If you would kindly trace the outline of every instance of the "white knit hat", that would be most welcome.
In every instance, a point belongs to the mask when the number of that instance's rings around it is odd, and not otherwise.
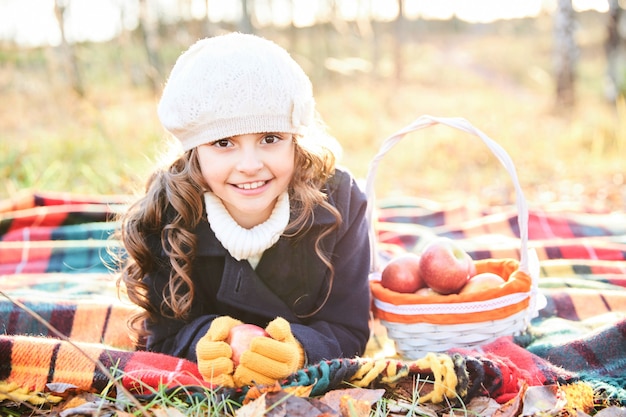
[[[158,114],[163,126],[181,142],[185,151],[205,143],[241,134],[272,132],[303,134],[307,126],[313,122],[315,104],[310,80],[299,65],[295,62],[285,49],[270,41],[254,35],[234,33],[199,40],[179,57],[165,86],[158,108]]]

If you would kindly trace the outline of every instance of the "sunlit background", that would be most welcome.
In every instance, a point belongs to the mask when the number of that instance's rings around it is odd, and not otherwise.
[[[469,22],[489,22],[499,19],[509,19],[536,16],[543,11],[550,11],[555,7],[553,1],[539,0],[404,0],[404,13],[407,18],[440,19],[449,19],[453,17]],[[85,0],[72,2],[66,21],[66,37],[72,41],[106,41],[119,34],[121,22],[128,31],[136,28],[138,21],[139,0],[132,1],[114,0]],[[61,37],[58,25],[54,15],[54,0],[1,0],[0,5],[0,38],[13,40],[22,45],[59,44]],[[260,25],[285,25],[292,22],[300,27],[313,25],[316,21],[326,19],[327,0],[254,0],[253,5],[254,13]],[[373,17],[380,20],[393,20],[398,15],[398,2],[394,0],[371,0],[367,1],[335,0],[340,18],[348,20]],[[238,21],[241,16],[241,0],[221,0],[215,1],[191,0],[186,2],[186,11],[190,17],[200,18],[206,16],[213,21]],[[180,18],[181,8],[178,0],[158,0],[150,2],[155,12],[172,21]],[[608,8],[607,0],[573,0],[574,10],[582,11],[591,9],[606,12]]]
[[[626,103],[626,13],[620,0],[128,0],[0,0],[0,198],[8,197],[28,188],[102,194],[123,194],[138,191],[160,157],[169,138],[156,117],[156,105],[169,72],[177,57],[197,38],[236,30],[264,35],[287,49],[313,80],[318,111],[344,149],[342,163],[361,179],[367,175],[369,164],[383,139],[423,114],[466,118],[493,138],[509,152],[518,169],[520,181],[531,202],[572,202],[601,210],[626,209]],[[505,172],[483,146],[439,127],[401,144],[401,150],[388,155],[379,168],[376,191],[380,198],[407,195],[468,203],[509,204],[515,199]]]

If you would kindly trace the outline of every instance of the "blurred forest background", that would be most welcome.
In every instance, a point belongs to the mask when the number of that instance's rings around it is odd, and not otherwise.
[[[626,106],[623,98],[626,88],[626,20],[621,2],[609,0],[605,11],[577,11],[570,0],[544,1],[536,16],[479,23],[465,21],[454,15],[447,19],[432,19],[406,14],[406,0],[388,0],[391,18],[374,15],[370,0],[315,0],[311,24],[299,25],[289,17],[296,1],[238,0],[235,18],[216,17],[213,12],[220,5],[217,1],[170,0],[167,9],[158,0],[119,1],[119,26],[114,36],[105,41],[75,40],[68,29],[72,12],[82,0],[50,0],[50,12],[54,14],[59,35],[56,43],[31,46],[5,35],[0,44],[0,199],[28,190],[44,190],[106,194],[129,194],[141,189],[144,180],[160,158],[168,138],[156,118],[156,102],[176,57],[197,39],[230,31],[252,32],[273,40],[286,48],[312,78],[319,112],[344,148],[342,163],[363,179],[383,139],[422,115],[465,118],[507,149],[515,164],[526,196],[530,203],[562,202],[581,205],[594,210],[623,210],[626,206]],[[376,187],[379,198],[405,195],[464,204],[507,204],[515,200],[508,176],[480,140],[440,125],[410,135],[383,159],[377,171]],[[342,3],[354,3],[360,12],[348,19],[341,12]],[[287,16],[279,24],[266,16]]]

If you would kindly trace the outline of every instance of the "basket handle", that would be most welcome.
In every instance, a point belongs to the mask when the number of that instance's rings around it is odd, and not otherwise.
[[[366,216],[370,230],[369,234],[371,257],[371,272],[379,272],[376,244],[376,237],[373,220],[375,203],[374,180],[378,164],[386,153],[402,139],[408,133],[438,124],[446,125],[471,134],[480,138],[494,154],[510,175],[516,192],[516,201],[521,244],[519,269],[529,274],[528,227],[528,207],[518,179],[515,167],[511,159],[507,153],[501,146],[463,118],[444,118],[425,115],[418,118],[408,125],[383,141],[378,153],[370,163],[367,177],[365,190],[368,202]]]

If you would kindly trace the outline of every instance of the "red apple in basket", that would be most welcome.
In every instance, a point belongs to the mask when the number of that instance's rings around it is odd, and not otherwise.
[[[236,367],[238,365],[241,354],[250,348],[250,344],[252,339],[259,336],[268,336],[267,332],[262,328],[253,324],[242,324],[233,327],[230,331],[226,341],[230,346],[232,350],[232,355],[231,359]]]
[[[421,253],[419,265],[419,273],[425,284],[440,294],[447,294],[458,293],[465,285],[472,275],[476,275],[476,269],[472,259],[469,254],[452,239],[444,237],[440,237],[428,243]]]
[[[494,273],[490,272],[484,272],[471,277],[459,293],[463,294],[480,292],[492,288],[496,288],[502,285],[506,282],[502,277]]]
[[[403,293],[412,293],[423,287],[424,283],[419,274],[419,264],[420,258],[417,254],[411,253],[405,253],[393,258],[384,268],[381,275],[381,285],[390,290]]]

